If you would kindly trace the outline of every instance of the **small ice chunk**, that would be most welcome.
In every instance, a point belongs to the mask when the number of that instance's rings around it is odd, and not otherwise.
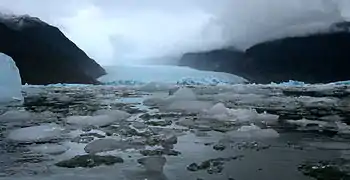
[[[340,115],[331,115],[329,116],[325,116],[320,118],[321,120],[326,121],[331,121],[336,122],[341,121],[345,118],[338,116]]]
[[[54,144],[42,144],[44,145],[39,145],[31,147],[30,146],[30,150],[37,153],[53,155],[57,155],[65,153],[68,149],[69,151],[69,147],[67,147],[62,145]]]
[[[223,103],[218,103],[215,105],[210,109],[206,112],[209,115],[228,115],[229,113],[229,111]]]
[[[253,124],[249,126],[244,126],[240,127],[237,131],[242,132],[246,132],[250,131],[261,130],[261,128]]]
[[[338,129],[338,133],[341,134],[350,134],[350,126],[345,123],[339,122],[337,122],[335,123]]]
[[[257,110],[249,109],[230,109],[230,114],[234,115],[236,117],[237,121],[242,122],[255,122],[257,119],[259,114],[255,111]]]
[[[188,127],[192,127],[196,124],[194,120],[193,119],[185,118],[181,118],[178,122],[179,125],[182,126]]]
[[[143,101],[143,105],[148,106],[159,106],[164,104],[165,102],[165,100],[159,97],[152,97],[148,98]]]
[[[133,122],[132,125],[134,128],[139,129],[143,129],[147,127],[147,125],[145,123],[136,121],[137,122]]]
[[[99,110],[95,112],[94,115],[107,115],[115,119],[115,121],[119,121],[124,120],[130,117],[131,115],[128,113],[124,111],[118,110]]]
[[[19,110],[20,111],[15,110],[11,110],[4,113],[5,114],[0,115],[0,121],[20,121],[31,120],[32,116],[32,114],[31,113],[27,111],[23,111]]]
[[[92,142],[85,146],[84,150],[86,151],[84,152],[95,154],[95,153],[111,151],[115,150],[121,147],[122,143],[119,141],[112,139],[99,139]]]
[[[163,169],[166,162],[166,158],[165,157],[157,156],[150,156],[152,157],[147,157],[139,159],[138,158],[138,163],[139,163],[145,167],[146,171],[150,172],[161,173],[163,172]]]
[[[75,100],[67,95],[58,94],[60,95],[55,97],[58,98],[56,99],[60,102],[69,102]]]
[[[327,126],[328,122],[321,121],[311,120],[310,120],[303,118],[304,119],[296,120],[287,120],[288,123],[296,125],[302,127],[307,127],[309,125],[318,125],[319,127],[323,127]]]
[[[170,136],[169,136],[164,139],[164,143],[169,144],[177,144],[178,141],[177,136],[173,135],[172,135]]]
[[[114,119],[107,115],[100,115],[98,116],[73,116],[67,117],[67,123],[72,125],[83,126],[105,126],[113,123],[114,121]]]
[[[191,90],[193,89],[187,88],[182,88],[178,89],[172,96],[168,97],[175,100],[196,100],[196,94]]]
[[[120,141],[113,139],[99,139],[92,142],[85,146],[84,151],[85,149],[85,152],[93,154],[101,152],[113,151],[119,149],[119,150],[134,149],[138,149],[143,147],[139,144],[134,143],[134,144],[131,143],[127,141]]]
[[[279,115],[267,114],[269,113],[263,112],[265,113],[258,114],[257,120],[265,122],[268,126],[269,125],[277,123],[277,122],[279,119]]]
[[[161,107],[160,110],[163,111],[177,112],[194,113],[199,113],[207,110],[214,105],[210,102],[205,101],[187,100],[179,100],[181,101],[176,101],[164,107]]]
[[[70,124],[80,126],[97,126],[101,127],[109,125],[114,123],[115,122],[125,120],[129,117],[130,117],[130,114],[126,112],[117,110],[111,111],[106,110],[102,110],[95,113],[96,114],[98,115],[94,116],[73,116],[67,117],[67,123]]]
[[[168,136],[164,138],[162,144],[161,142],[162,147],[164,147],[166,149],[172,149],[174,148],[174,144],[177,144],[178,143],[178,139],[177,136],[173,135],[169,136]]]
[[[30,127],[22,128],[11,131],[8,136],[8,139],[15,141],[24,142],[43,142],[48,141],[59,138],[61,137],[63,129],[59,126],[55,124],[49,124],[45,125],[35,126]]]
[[[297,100],[304,104],[305,107],[321,107],[328,106],[326,107],[332,106],[336,106],[338,102],[340,100],[336,98],[320,97],[312,97],[302,96],[298,98],[297,99]]]
[[[253,124],[249,126],[243,126],[237,130],[236,131],[232,131],[225,133],[227,134],[229,138],[254,138],[258,139],[263,138],[261,139],[268,138],[275,138],[279,137],[279,133],[276,131],[272,129],[261,129],[261,128]]]

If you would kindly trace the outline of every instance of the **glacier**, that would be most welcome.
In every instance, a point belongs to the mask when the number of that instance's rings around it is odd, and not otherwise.
[[[23,101],[23,97],[21,91],[22,87],[21,83],[21,79],[19,71],[15,63],[12,58],[6,55],[7,54],[0,53],[0,105],[3,105],[9,103],[17,102],[21,102]]]
[[[100,77],[98,80],[105,84],[110,85],[140,85],[149,83],[154,82],[158,82],[171,84],[190,85],[212,85],[235,84],[244,83],[248,81],[243,78],[235,75],[219,72],[203,71],[197,70],[187,67],[174,66],[166,65],[120,65],[118,66],[107,66],[103,68],[107,71],[107,75]]]

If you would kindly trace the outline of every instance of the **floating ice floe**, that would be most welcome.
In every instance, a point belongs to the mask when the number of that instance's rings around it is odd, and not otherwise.
[[[196,95],[191,88],[179,88],[173,95],[166,97],[155,97],[147,99],[143,102],[145,104],[144,105],[160,107],[159,108],[161,111],[172,112],[197,113],[199,113],[204,111],[208,109],[214,105],[211,102],[207,101],[198,101]]]
[[[101,110],[94,113],[97,115],[93,116],[71,116],[66,119],[68,124],[79,126],[97,126],[101,127],[109,125],[119,121],[126,120],[129,116],[130,118],[130,114],[126,112],[118,110]]]
[[[85,149],[85,152],[93,154],[103,152],[118,150],[137,149],[144,147],[138,144],[132,144],[131,142],[125,141],[121,141],[113,139],[99,139],[92,142],[85,146],[84,151]]]
[[[21,110],[11,110],[4,113],[5,114],[0,115],[0,121],[26,121],[31,120],[32,116],[33,117],[32,113],[31,113],[27,111]]]
[[[177,100],[195,100],[197,99],[196,95],[193,91],[192,89],[188,88],[180,88],[171,96],[167,98],[170,99],[174,101]]]
[[[279,137],[279,133],[276,131],[272,129],[261,129],[261,128],[253,124],[249,126],[243,126],[237,130],[228,132],[226,134],[228,138],[251,138],[258,139],[263,138],[261,139],[268,138],[277,138]]]
[[[161,156],[150,156],[152,157],[147,157],[139,159],[138,158],[138,163],[142,164],[148,172],[162,173],[163,171],[164,166],[166,162],[166,158]]]
[[[257,113],[257,111],[253,109],[232,109],[228,108],[222,103],[218,103],[215,105],[207,111],[201,114],[201,118],[213,119],[217,120],[226,121],[249,122],[260,122],[264,121],[266,123],[270,123],[270,124],[274,123],[278,120],[279,116],[266,113],[260,113],[262,114]]]
[[[178,100],[180,101],[175,101],[172,103],[168,105],[161,107],[160,108],[161,111],[174,112],[194,113],[200,113],[208,109],[214,105],[210,102],[206,101],[186,100]]]
[[[22,128],[11,131],[8,135],[8,139],[15,141],[26,143],[37,142],[44,142],[49,141],[55,139],[61,138],[63,129],[59,126],[55,124],[48,124],[46,125],[34,126],[30,127]]]
[[[303,118],[305,119],[295,120],[288,120],[285,122],[296,125],[304,128],[311,125],[317,125],[319,127],[324,127],[328,125],[328,122],[324,121],[310,120]]]
[[[69,147],[63,146],[64,145],[52,144],[43,144],[41,145],[33,146],[29,148],[32,151],[37,153],[53,155],[57,155],[65,153],[68,149],[69,151]]]
[[[305,107],[326,107],[333,106],[337,105],[338,101],[338,99],[337,98],[321,97],[312,97],[302,96],[296,99],[301,102]]]

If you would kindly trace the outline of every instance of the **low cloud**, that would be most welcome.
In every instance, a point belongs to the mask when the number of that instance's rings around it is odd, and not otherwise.
[[[288,36],[293,36],[316,32],[327,27],[332,23],[350,17],[350,2],[346,0],[247,0],[222,0],[218,1],[210,0],[181,0],[175,1],[153,0],[102,0],[49,0],[0,0],[0,10],[6,13],[25,14],[36,16],[49,23],[58,27],[72,40],[92,57],[102,64],[131,63],[137,59],[150,59],[154,57],[175,56],[185,52],[207,50],[233,45],[239,48],[244,49],[262,41]]]

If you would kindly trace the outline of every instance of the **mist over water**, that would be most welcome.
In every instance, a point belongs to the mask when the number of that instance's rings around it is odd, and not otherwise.
[[[330,24],[350,17],[350,2],[346,0],[247,0],[222,0],[218,1],[210,0],[179,0],[175,1],[153,0],[145,0],[141,1],[135,0],[87,0],[83,1],[71,0],[54,0],[50,1],[44,0],[0,0],[0,10],[5,13],[24,14],[36,16],[49,23],[58,27],[74,42],[90,56],[103,65],[126,64],[137,64],[149,62],[156,58],[159,63],[161,57],[175,57],[187,52],[208,50],[233,45],[241,49],[245,49],[257,43],[268,40],[288,36],[294,36],[317,32],[327,28]]]

